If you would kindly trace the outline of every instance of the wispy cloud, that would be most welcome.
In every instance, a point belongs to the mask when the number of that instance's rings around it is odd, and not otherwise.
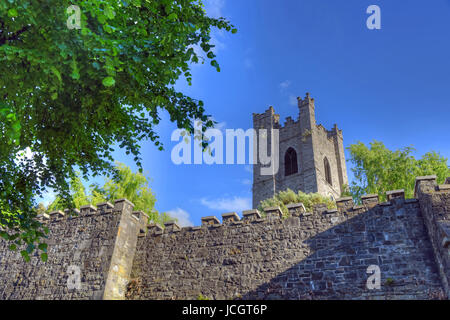
[[[250,172],[248,173],[253,173],[253,169],[251,165],[245,165],[244,167],[245,171]]]
[[[223,198],[208,200],[210,199],[203,198],[200,200],[202,205],[203,205],[210,209],[218,211],[227,212],[241,212],[245,210],[251,209],[251,199],[244,197],[235,197],[231,198]]]
[[[286,89],[291,85],[291,81],[290,80],[286,80],[282,82],[279,85],[279,86],[282,91]]]
[[[177,219],[178,223],[181,227],[192,226],[193,226],[193,222],[190,220],[190,216],[188,212],[180,208],[176,208],[167,212],[170,216]]]
[[[216,124],[215,127],[217,129],[221,130],[221,131],[226,128],[227,124],[226,122],[220,122]]]
[[[297,99],[295,95],[290,91],[293,89],[288,89],[291,87],[292,83],[290,80],[284,80],[286,81],[282,81],[279,85],[279,89],[282,96],[287,97],[288,97],[288,101],[289,105],[293,106],[297,106]]]
[[[214,118],[215,117],[210,117],[209,119],[213,121],[217,122],[217,124],[215,124],[214,128],[217,129],[221,130],[221,131],[226,128],[227,124],[225,121],[221,121],[221,122]]]
[[[244,185],[251,185],[252,183],[253,182],[249,179],[245,179],[241,180],[241,183]]]

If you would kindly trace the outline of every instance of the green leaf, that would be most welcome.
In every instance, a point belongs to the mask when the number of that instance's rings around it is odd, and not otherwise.
[[[42,253],[41,255],[41,259],[44,263],[45,262],[48,260],[48,256],[47,253]]]
[[[18,12],[17,9],[13,8],[12,8],[8,10],[8,16],[12,18],[16,17],[18,16]]]
[[[71,75],[72,79],[77,80],[80,78],[80,74],[79,74],[78,70],[74,70]]]
[[[85,177],[90,170],[93,176],[114,174],[111,154],[106,151],[115,143],[137,157],[136,164],[140,165],[140,141],[149,138],[161,150],[156,128],[160,121],[158,106],[169,114],[168,120],[185,129],[192,116],[204,119],[206,112],[199,101],[177,91],[174,85],[184,75],[188,84],[192,83],[191,63],[212,61],[195,55],[193,46],[201,46],[206,55],[212,49],[210,31],[213,27],[230,32],[234,26],[224,19],[208,17],[200,1],[146,0],[107,1],[103,0],[64,1],[82,6],[82,30],[66,28],[66,11],[57,0],[37,1],[0,0],[0,15],[10,36],[22,29],[16,40],[0,45],[0,60],[3,59],[2,92],[0,103],[0,130],[4,136],[0,145],[0,175],[3,187],[0,191],[0,229],[21,236],[12,241],[5,232],[0,235],[17,246],[19,253],[23,245],[36,244],[28,250],[34,252],[49,232],[46,227],[34,219],[34,196],[42,195],[43,189],[56,186],[60,193],[54,205],[64,210],[64,203],[73,201],[77,207],[89,203],[90,198],[72,192],[66,178],[74,175],[75,163]],[[38,151],[45,152],[46,163],[40,163],[46,173],[44,179],[36,179],[36,167],[16,165],[15,161],[18,150],[33,146]],[[151,204],[153,197],[148,188],[132,194],[143,209],[155,213]],[[117,198],[116,195],[130,196],[118,185],[120,191],[111,191],[107,199]],[[135,194],[147,191],[146,206]],[[145,111],[145,117],[135,117]],[[134,178],[143,179],[138,173]]]
[[[60,73],[56,67],[52,66],[51,69],[51,71],[55,74],[59,81],[60,82],[62,82],[61,74]]]
[[[19,121],[15,121],[17,122],[14,122],[12,126],[13,130],[17,132],[20,131],[21,127],[21,125]]]
[[[115,79],[112,77],[107,77],[103,79],[102,84],[107,87],[109,87],[115,85]]]
[[[172,13],[166,18],[169,20],[176,20],[178,17],[176,13]]]
[[[98,16],[98,20],[102,25],[106,23],[106,16],[102,14],[99,14]]]
[[[20,252],[25,261],[28,262],[30,261],[30,258],[28,252],[25,250],[23,250]]]
[[[115,16],[116,15],[114,11],[111,7],[106,7],[105,9],[105,13],[108,18],[109,19],[113,19]]]

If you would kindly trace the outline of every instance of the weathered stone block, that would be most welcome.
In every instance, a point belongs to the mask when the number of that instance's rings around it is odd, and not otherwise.
[[[97,208],[95,206],[91,205],[85,205],[80,207],[80,216],[83,216],[95,214],[97,212]]]
[[[240,220],[240,219],[236,212],[229,212],[231,213],[226,213],[222,214],[222,220],[224,224],[230,224],[231,222],[235,222]]]
[[[438,191],[446,191],[450,190],[450,184],[444,184],[442,185],[438,185],[437,188]]]
[[[286,205],[290,215],[293,216],[299,216],[304,213],[306,212],[305,205],[304,207],[303,203],[296,203],[294,204],[290,204]]]
[[[265,208],[264,211],[266,214],[268,218],[281,218],[282,216],[282,212],[280,208],[278,207],[267,207],[269,208]]]
[[[369,194],[361,196],[361,200],[363,205],[364,206],[368,209],[372,208],[378,204],[379,202],[379,196],[376,194]]]
[[[64,212],[60,211],[62,210],[58,210],[56,211],[50,212],[50,220],[58,220],[64,217]]]
[[[181,227],[174,221],[169,221],[164,223],[165,227],[164,231],[166,232],[164,233],[176,232],[181,230]]]
[[[398,190],[396,190],[388,191],[386,192],[387,200],[390,201],[394,199],[400,199],[404,200],[405,198],[405,191],[402,189]]]
[[[109,202],[101,202],[103,203],[99,203],[96,205],[98,213],[104,213],[108,210],[112,210],[114,207],[114,205]]]
[[[206,217],[202,217],[201,219],[202,225],[209,225],[220,224],[220,222],[218,218],[214,216],[208,216]]]
[[[249,210],[243,211],[243,220],[247,221],[251,221],[256,219],[260,219],[261,217],[261,215],[257,209],[251,209],[253,210]]]

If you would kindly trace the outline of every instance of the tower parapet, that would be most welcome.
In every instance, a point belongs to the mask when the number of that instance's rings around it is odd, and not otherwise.
[[[295,191],[300,190],[307,193],[317,192],[335,199],[339,198],[343,190],[344,185],[348,184],[343,143],[343,137],[342,130],[335,124],[332,129],[328,130],[320,124],[316,124],[315,113],[315,100],[307,92],[304,98],[298,97],[299,118],[295,120],[291,117],[287,117],[284,125],[280,124],[279,116],[271,105],[263,114],[253,113],[254,129],[279,129],[279,142],[278,151],[280,163],[278,172],[270,176],[260,174],[260,164],[254,165],[253,184],[253,206],[257,207],[261,201],[271,197],[276,193],[289,188]]]

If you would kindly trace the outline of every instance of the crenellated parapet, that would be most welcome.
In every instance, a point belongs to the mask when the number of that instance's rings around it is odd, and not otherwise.
[[[305,97],[297,97],[299,117],[287,117],[285,122],[281,125],[279,116],[271,106],[263,113],[253,113],[253,126],[254,130],[263,129],[269,130],[278,129],[277,133],[274,137],[268,136],[266,145],[272,147],[272,139],[278,140],[274,150],[279,156],[279,164],[272,174],[261,174],[261,163],[259,160],[253,167],[253,185],[252,190],[253,198],[252,203],[253,207],[257,207],[261,201],[274,196],[278,192],[290,189],[296,191],[300,190],[306,193],[316,192],[326,196],[332,196],[336,199],[342,193],[344,185],[348,184],[342,131],[336,125],[328,131],[323,125],[316,124],[315,111],[315,100],[307,92]],[[256,152],[262,145],[260,139],[257,135],[254,145]]]
[[[0,293],[0,299],[124,299],[126,288],[133,263],[136,245],[138,236],[145,234],[148,217],[143,211],[133,211],[134,205],[128,199],[118,199],[113,203],[105,202],[95,205],[86,205],[76,209],[57,210],[39,215],[37,219],[48,227],[47,251],[48,259],[46,263],[39,259],[38,252],[31,257],[32,261],[27,264],[18,253],[7,249],[8,243],[0,240],[0,286],[4,289]],[[80,285],[68,286],[68,278],[79,275]],[[23,279],[19,284],[11,280],[16,277]]]
[[[324,204],[316,204],[308,211],[302,203],[287,204],[288,215],[283,214],[280,207],[268,207],[260,211],[256,209],[224,213],[219,217],[211,215],[201,218],[201,226],[182,227],[175,221],[167,221],[162,225],[151,223],[144,212],[134,210],[134,204],[125,199],[84,206],[78,209],[54,211],[37,217],[49,228],[48,250],[49,258],[46,263],[35,259],[28,265],[18,254],[6,249],[7,243],[0,241],[0,288],[0,299],[194,299],[200,294],[216,299],[228,299],[239,297],[251,299],[426,299],[439,296],[441,291],[448,294],[450,235],[450,183],[437,184],[435,176],[417,177],[415,199],[405,199],[404,189],[385,192],[387,201],[381,202],[378,194],[365,194],[357,204],[352,197],[343,197],[336,200],[336,208],[329,208]],[[374,265],[379,266],[381,273],[381,288],[373,291],[366,288],[367,268]],[[81,285],[79,289],[67,288],[68,278],[72,276],[71,270],[79,270]],[[129,291],[129,284],[134,281],[140,285],[139,290]],[[18,282],[19,277],[28,281]]]
[[[100,203],[95,206],[91,204],[82,206],[78,209],[76,208],[72,209],[56,210],[51,212],[38,215],[37,219],[44,223],[65,221],[68,220],[78,219],[86,217],[99,216],[107,214],[119,214],[123,212],[127,206],[131,208],[135,206],[129,200],[125,199],[119,199],[114,201],[114,205],[109,202]],[[141,211],[135,211],[131,213],[143,224],[146,224],[148,220],[148,215]]]
[[[448,298],[450,297],[450,208],[450,178],[446,179],[444,184],[440,185],[437,184],[437,178],[435,175],[418,177],[417,176],[415,184],[415,197],[418,198],[424,219],[433,248],[434,255],[439,271],[440,278]]]
[[[242,213],[242,218],[235,212],[229,212],[221,215],[222,220],[215,216],[211,216],[201,217],[201,226],[188,227],[182,228],[173,221],[165,223],[165,229],[156,224],[151,224],[147,225],[147,236],[159,236],[166,234],[181,232],[193,232],[201,230],[205,230],[214,229],[222,227],[239,229],[242,225],[258,223],[266,223],[270,224],[277,223],[285,223],[289,219],[295,219],[300,218],[300,226],[303,221],[310,221],[304,225],[309,228],[309,222],[313,223],[315,221],[322,223],[325,219],[332,225],[336,223],[341,222],[373,209],[380,209],[387,208],[397,203],[398,206],[413,204],[419,201],[416,199],[405,199],[405,195],[404,190],[394,190],[386,192],[386,197],[389,201],[379,202],[379,194],[369,194],[361,196],[361,204],[355,204],[352,197],[344,197],[336,200],[336,209],[330,209],[324,204],[316,204],[311,212],[308,213],[303,203],[286,204],[288,211],[288,216],[283,216],[282,210],[278,207],[266,207],[262,213],[257,209],[244,210]]]
[[[228,212],[218,216],[206,216],[201,219],[201,226],[174,228],[167,224],[164,230],[158,225],[147,225],[147,236],[139,238],[137,252],[131,278],[139,278],[142,282],[141,293],[129,299],[195,299],[200,293],[215,299],[228,299],[238,296],[248,299],[354,299],[426,299],[440,296],[443,288],[436,271],[433,251],[422,214],[422,196],[406,200],[404,190],[386,191],[386,201],[381,202],[378,194],[366,194],[356,203],[352,197],[343,197],[336,200],[336,208],[329,208],[324,204],[316,204],[308,211],[302,203],[287,204],[288,215],[283,214],[279,207],[268,207],[260,211],[253,209],[237,212]],[[437,218],[436,232],[440,247],[448,251],[450,241],[448,224],[443,223],[442,211],[449,212],[433,200]],[[365,285],[368,277],[367,268],[374,265],[379,266],[381,273],[381,290],[368,290]],[[436,186],[430,189],[434,197],[442,197],[449,192],[446,185]]]

